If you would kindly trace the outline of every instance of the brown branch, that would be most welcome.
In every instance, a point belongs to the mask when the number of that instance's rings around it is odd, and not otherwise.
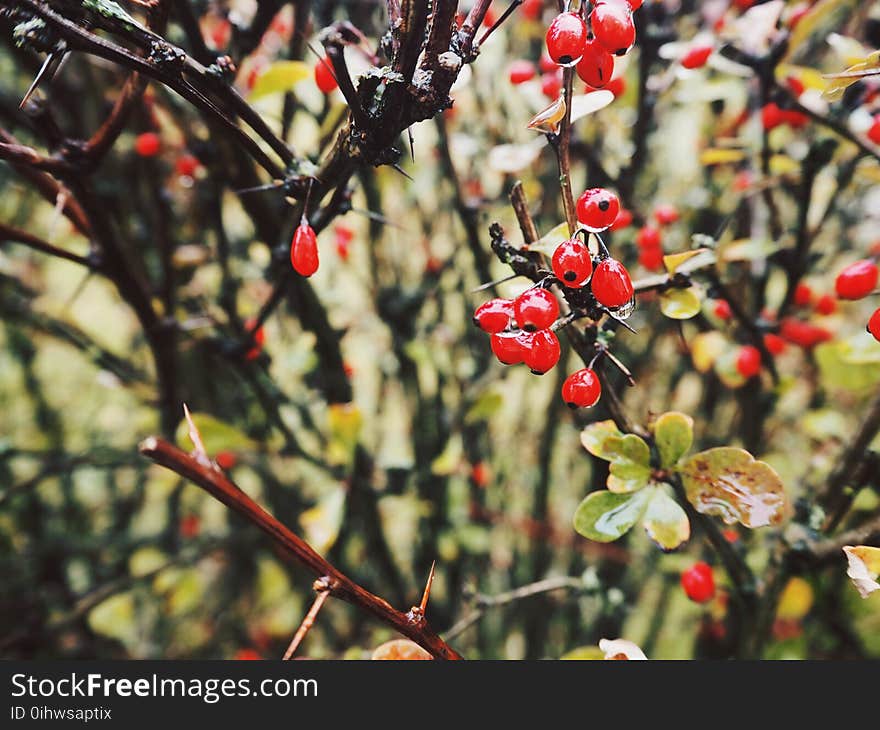
[[[330,594],[332,584],[329,578],[325,576],[316,580],[313,585],[313,590],[316,590],[317,595],[313,603],[296,632],[290,644],[282,657],[283,661],[290,660],[304,638],[308,632],[313,626],[317,616]]]
[[[438,659],[462,659],[460,655],[431,630],[424,617],[416,619],[391,607],[385,600],[371,593],[350,579],[316,552],[304,541],[267,512],[219,471],[203,465],[188,454],[162,439],[151,437],[140,444],[140,452],[155,462],[188,479],[267,534],[275,544],[318,578],[327,578],[332,583],[327,593],[355,605],[393,628],[425,649]]]
[[[529,245],[538,241],[540,237],[531,214],[529,210],[528,201],[525,194],[522,182],[518,180],[514,184],[510,193],[510,200],[522,233],[523,234],[524,244]]]
[[[93,270],[98,268],[96,261],[65,250],[55,246],[27,232],[2,223],[0,223],[0,241],[17,242],[36,250],[49,255],[76,263]]]

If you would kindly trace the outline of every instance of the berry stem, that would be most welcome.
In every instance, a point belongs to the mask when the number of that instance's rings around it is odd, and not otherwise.
[[[522,4],[523,0],[514,0],[511,4],[491,27],[487,29],[477,42],[476,48],[478,49],[497,28]]]

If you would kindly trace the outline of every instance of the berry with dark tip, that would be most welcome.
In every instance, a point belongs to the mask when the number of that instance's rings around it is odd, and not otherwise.
[[[527,290],[514,300],[514,315],[518,326],[524,330],[533,332],[537,330],[547,329],[555,322],[559,315],[559,308],[557,298],[549,291],[542,288],[532,288]]]
[[[576,208],[578,221],[590,232],[600,232],[609,228],[614,222],[620,210],[620,203],[618,197],[610,191],[604,188],[592,188],[583,192],[577,201]]]
[[[556,16],[548,28],[545,39],[548,53],[555,63],[565,66],[570,66],[576,63],[581,58],[588,35],[587,27],[583,19],[578,14],[570,12],[563,12]]]
[[[555,276],[568,288],[579,288],[586,284],[592,274],[593,268],[591,256],[588,247],[576,237],[560,243],[555,250],[552,259],[552,266]]]
[[[509,300],[499,298],[495,298],[484,303],[478,306],[474,313],[473,320],[474,324],[485,332],[492,334],[501,332],[507,328],[513,315],[513,302]]]
[[[562,399],[570,408],[591,407],[597,403],[601,395],[601,384],[597,375],[592,369],[584,368],[573,373],[564,381],[561,391]]]
[[[555,333],[548,329],[544,329],[534,333],[532,337],[530,347],[525,351],[524,362],[534,374],[541,375],[553,368],[559,362],[561,351],[559,341]]]
[[[612,258],[605,258],[595,268],[591,283],[591,288],[593,295],[598,302],[608,308],[616,308],[628,303],[634,295],[634,290],[631,279],[627,270],[622,263]]]

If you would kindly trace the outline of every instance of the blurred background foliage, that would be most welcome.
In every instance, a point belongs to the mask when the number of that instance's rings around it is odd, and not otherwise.
[[[412,128],[413,158],[402,139],[404,176],[387,167],[358,172],[351,210],[319,234],[321,268],[310,281],[336,332],[354,394],[351,404],[327,403],[320,350],[297,316],[304,303],[288,293],[265,325],[265,344],[254,360],[236,354],[244,320],[257,314],[278,277],[272,249],[227,174],[235,159],[187,103],[156,83],[93,178],[98,197],[154,289],[158,307],[176,322],[178,396],[195,414],[210,453],[238,485],[359,582],[403,609],[417,602],[432,560],[438,570],[427,617],[442,634],[487,597],[551,576],[571,576],[569,587],[490,609],[450,642],[470,658],[544,658],[624,635],[656,658],[711,656],[723,642],[724,592],[707,607],[689,602],[677,582],[681,570],[700,557],[713,560],[699,534],[675,554],[661,554],[639,529],[611,545],[594,544],[573,533],[571,516],[585,494],[604,485],[606,465],[584,452],[578,434],[586,423],[608,416],[604,406],[572,415],[558,396],[561,380],[579,365],[566,349],[560,367],[543,377],[497,364],[470,314],[489,294],[473,289],[510,271],[490,255],[486,225],[497,219],[516,243],[520,235],[507,195],[514,180],[522,180],[542,235],[562,221],[555,155],[543,137],[525,126],[546,103],[539,78],[515,87],[506,78],[510,60],[540,58],[550,2],[537,21],[514,16],[492,36],[455,88],[453,110]],[[4,657],[228,658],[247,652],[276,659],[282,653],[311,601],[311,577],[273,552],[264,537],[195,487],[138,456],[138,441],[161,430],[154,369],[143,330],[112,284],[76,264],[4,242],[0,255],[0,651]],[[880,221],[879,163],[818,124],[763,132],[754,77],[718,64],[690,72],[675,64],[676,45],[712,31],[713,11],[733,22],[740,11],[724,2],[645,2],[665,6],[651,64],[640,64],[643,40],[617,67],[625,87],[611,105],[573,125],[573,188],[616,183],[636,223],[611,235],[609,244],[639,279],[635,233],[659,203],[675,204],[682,218],[663,232],[666,252],[687,249],[693,233],[714,234],[728,214],[735,218],[719,247],[722,277],[751,313],[779,304],[786,274],[766,260],[790,243],[797,220],[799,192],[788,183],[818,141],[831,140],[830,160],[819,172],[808,215],[819,229],[806,281],[819,293],[832,291],[834,271],[872,250]],[[614,352],[634,372],[636,387],[614,380],[628,412],[638,421],[674,408],[695,417],[697,446],[742,445],[777,468],[793,501],[808,498],[829,473],[880,377],[879,347],[863,339],[870,305],[848,304],[818,319],[836,338],[815,352],[790,346],[776,361],[781,382],[735,389],[694,366],[689,347],[698,331],[719,330],[732,342],[735,332],[713,314],[711,296],[693,321],[668,320],[648,294],[614,342]],[[880,656],[880,596],[862,602],[849,583],[842,558],[836,568],[793,579],[765,655],[776,658]],[[875,3],[839,3],[791,53],[792,72],[822,92],[815,72],[840,71],[852,62],[853,44],[876,49],[880,10]],[[118,67],[74,53],[44,94],[67,135],[85,137],[101,123],[123,82]],[[0,165],[0,220],[84,255],[89,243],[6,163]],[[315,658],[366,656],[394,633],[339,601],[329,601],[300,653]],[[292,87],[295,112],[288,137],[299,154],[316,160],[345,107],[340,93],[323,96],[309,77]],[[27,144],[40,144],[16,109],[41,58],[14,46],[7,32],[0,48],[0,114],[5,126]],[[288,53],[293,8],[284,3],[278,20],[239,67],[236,82],[247,96],[249,81]],[[386,26],[383,3],[314,2],[310,36],[333,19],[349,18],[374,41]],[[254,2],[192,2],[211,46],[224,21],[247,22]],[[736,186],[744,170],[770,185],[784,236],[773,237],[762,197]],[[764,530],[734,535],[758,575],[770,554]],[[271,126],[279,126],[285,95],[271,92],[251,101]],[[164,149],[153,159],[134,154],[134,136],[149,129],[159,132]],[[854,518],[878,510],[878,494],[868,488],[856,499]],[[858,128],[865,113],[843,101],[828,111]],[[294,224],[292,210],[272,191],[255,194]],[[186,150],[202,162],[193,176],[177,174],[176,163]],[[166,37],[187,49],[187,39],[172,17]],[[496,288],[512,297],[528,284],[517,278]],[[706,150],[735,150],[730,162],[713,163]],[[652,107],[640,123],[640,89],[648,89]],[[839,353],[844,341],[864,355],[856,362]],[[754,402],[769,406],[756,433]],[[353,70],[365,68],[363,57],[348,51]],[[311,68],[316,58],[306,47],[300,56]]]

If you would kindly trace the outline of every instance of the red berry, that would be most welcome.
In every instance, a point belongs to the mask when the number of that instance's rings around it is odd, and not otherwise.
[[[533,63],[527,60],[520,59],[512,62],[509,67],[508,71],[511,84],[516,85],[526,82],[535,77],[536,73],[535,67]]]
[[[867,136],[870,141],[877,145],[880,145],[880,115],[876,115],[874,118],[873,123],[867,133]]]
[[[785,122],[785,113],[776,103],[772,102],[765,105],[762,109],[761,114],[762,124],[765,130],[769,131],[779,126]]]
[[[662,248],[648,248],[640,251],[638,259],[639,263],[645,268],[650,271],[658,271],[663,268],[663,262],[664,256]]]
[[[524,362],[534,374],[541,375],[553,368],[559,360],[561,352],[559,341],[555,333],[548,329],[544,329],[534,333],[531,342],[531,346],[524,352]]]
[[[553,100],[558,98],[562,89],[562,75],[556,70],[542,75],[541,80],[541,89],[543,94],[549,99]]]
[[[215,459],[216,464],[225,470],[233,469],[237,462],[237,458],[236,454],[230,451],[221,451],[216,454]]]
[[[234,658],[236,660],[261,660],[262,656],[256,651],[252,649],[240,649],[235,653]]]
[[[813,295],[811,288],[806,283],[798,283],[794,291],[793,300],[796,306],[800,306],[802,307],[807,306],[811,303]]]
[[[800,97],[806,89],[804,83],[796,77],[792,76],[788,76],[785,81],[785,83],[789,90],[793,93],[795,97]]]
[[[811,348],[821,343],[833,339],[833,334],[824,328],[793,318],[786,318],[780,322],[779,335],[785,340],[804,348]]]
[[[602,88],[610,81],[614,70],[614,56],[601,44],[594,40],[588,40],[585,44],[582,57],[576,66],[576,71],[581,80],[593,88]]]
[[[769,353],[775,356],[781,354],[787,347],[786,341],[781,337],[772,333],[768,333],[763,336],[764,344]]]
[[[681,59],[681,64],[684,68],[691,69],[699,68],[705,65],[714,50],[713,46],[698,46],[690,49]]]
[[[837,304],[836,299],[833,295],[827,294],[820,297],[817,302],[815,308],[816,312],[822,315],[832,315],[836,310]]]
[[[137,154],[142,157],[152,157],[158,155],[161,149],[161,140],[158,134],[151,132],[146,132],[137,136],[134,143],[134,149]]]
[[[513,303],[515,319],[519,327],[528,331],[534,331],[548,328],[553,324],[559,315],[559,308],[557,298],[549,291],[542,288],[531,288],[522,293]]]
[[[497,358],[502,364],[509,365],[520,364],[524,359],[527,345],[530,344],[523,336],[532,334],[520,331],[518,332],[504,332],[493,334],[490,339],[490,345],[493,352]]]
[[[477,487],[483,488],[487,486],[491,478],[491,471],[486,463],[481,461],[472,466],[471,473],[471,479]]]
[[[595,7],[590,16],[593,33],[597,41],[603,45],[611,52],[617,55],[624,55],[635,42],[636,32],[632,17],[632,12],[629,6],[625,4],[606,2]]]
[[[674,206],[667,204],[661,204],[656,207],[654,211],[655,220],[661,225],[669,225],[679,220],[680,216],[679,212]]]
[[[626,84],[625,79],[621,76],[608,82],[605,87],[605,90],[610,91],[616,98],[621,96],[625,93]]]
[[[245,356],[246,360],[255,360],[259,355],[265,341],[265,334],[263,326],[252,332],[257,323],[256,318],[249,318],[244,323],[244,329],[247,337],[249,337],[253,340],[254,346],[248,350]]]
[[[572,238],[560,244],[556,248],[552,257],[552,268],[557,278],[566,286],[572,288],[580,288],[589,280],[593,269],[591,255],[586,245],[576,238]]]
[[[857,300],[869,295],[876,287],[878,280],[878,267],[872,260],[864,259],[851,264],[843,269],[837,277],[835,284],[836,293],[840,299]]]
[[[728,301],[724,299],[720,299],[716,301],[713,312],[719,318],[726,321],[730,319],[732,315],[731,307]]]
[[[539,70],[543,73],[555,72],[559,69],[557,65],[549,55],[545,51],[540,58],[538,64]]]
[[[761,355],[760,350],[751,345],[747,345],[740,348],[736,361],[736,367],[738,372],[745,378],[750,378],[759,374],[761,369]]]
[[[633,221],[633,214],[628,209],[621,207],[619,212],[613,223],[611,225],[609,229],[613,231],[625,228],[631,225]]]
[[[570,66],[577,62],[582,56],[588,36],[587,28],[583,19],[577,13],[565,12],[556,16],[549,26],[545,37],[548,54],[558,65]]]
[[[495,298],[480,305],[476,310],[473,317],[474,324],[484,331],[491,334],[501,332],[508,327],[510,320],[513,315],[513,302],[509,300],[499,298]]]
[[[597,375],[592,369],[584,368],[573,373],[564,381],[561,391],[563,401],[572,409],[583,407],[592,407],[597,403],[601,395],[601,384]]]
[[[292,242],[290,256],[292,265],[295,271],[302,276],[309,277],[317,271],[319,264],[318,249],[316,235],[311,226],[304,219],[296,230]]]
[[[593,295],[599,303],[609,308],[617,308],[629,302],[634,294],[633,286],[627,269],[618,260],[611,258],[606,258],[597,265],[594,271],[591,283],[591,287]]]
[[[878,308],[872,315],[869,320],[867,327],[867,331],[880,343],[880,308]]]
[[[335,90],[339,86],[334,75],[331,60],[325,56],[319,60],[314,69],[314,79],[316,84],[321,92],[328,94]]]
[[[643,5],[643,0],[627,0],[627,2],[633,12],[637,10]]]
[[[783,110],[782,113],[784,122],[793,128],[800,129],[809,123],[809,117],[803,113],[795,110]]]
[[[520,8],[520,12],[527,20],[537,20],[542,14],[544,5],[543,0],[524,0]]]
[[[200,165],[198,158],[191,154],[185,153],[178,158],[175,164],[175,171],[179,176],[194,177]]]
[[[701,561],[696,563],[682,573],[681,578],[681,584],[689,599],[698,603],[703,603],[707,602],[713,598],[715,594],[715,588],[714,579],[711,567],[706,563]]]
[[[620,209],[620,202],[615,194],[604,188],[594,188],[584,191],[578,199],[576,207],[578,220],[588,230],[592,232],[600,232],[610,227],[617,217]]]
[[[662,242],[660,230],[650,225],[646,225],[639,230],[636,237],[636,244],[638,248],[644,250],[661,248]]]
[[[181,536],[185,538],[194,538],[200,533],[200,520],[198,516],[194,515],[187,515],[180,520],[179,529]]]

